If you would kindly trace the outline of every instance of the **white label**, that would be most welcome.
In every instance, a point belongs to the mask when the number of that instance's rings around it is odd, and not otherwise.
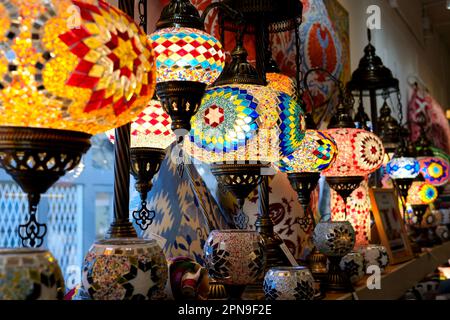
[[[149,239],[156,240],[160,247],[163,248],[164,248],[166,243],[167,243],[167,239],[166,239],[163,237],[153,233],[148,232],[145,236]]]
[[[297,267],[299,266],[296,260],[288,248],[285,243],[284,243],[280,245],[280,247],[290,262],[293,267]]]

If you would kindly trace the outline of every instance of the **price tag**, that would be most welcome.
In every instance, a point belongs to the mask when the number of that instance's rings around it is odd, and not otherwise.
[[[163,237],[153,233],[147,232],[149,233],[146,233],[145,237],[148,239],[156,240],[160,247],[163,248],[164,248],[166,243],[167,243],[167,239],[166,239]]]
[[[290,262],[293,267],[298,267],[299,265],[296,260],[294,256],[292,254],[288,248],[285,243],[284,243],[280,245],[280,247]]]

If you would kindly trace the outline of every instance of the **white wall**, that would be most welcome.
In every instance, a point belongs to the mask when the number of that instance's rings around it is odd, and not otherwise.
[[[419,76],[426,84],[431,93],[444,108],[450,108],[450,51],[437,36],[425,39],[422,32],[422,25],[421,16],[422,8],[419,0],[398,0],[399,10],[408,23],[406,23],[402,18],[390,5],[388,0],[338,0],[349,11],[350,19],[350,38],[352,70],[356,69],[363,54],[363,50],[367,43],[366,21],[368,17],[366,11],[369,5],[378,5],[381,9],[382,29],[373,31],[373,42],[377,50],[378,55],[382,58],[385,65],[393,71],[395,77],[399,79],[403,98],[404,107],[406,107],[407,97],[410,91],[410,87],[407,83],[408,76],[413,75]]]

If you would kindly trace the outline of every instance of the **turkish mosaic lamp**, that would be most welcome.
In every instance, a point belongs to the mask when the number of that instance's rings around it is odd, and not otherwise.
[[[442,158],[438,157],[426,157],[419,159],[420,167],[420,171],[424,177],[425,181],[437,187],[442,186],[448,183],[450,170],[450,165],[447,161]]]
[[[4,0],[0,2],[0,42],[0,104],[2,111],[0,118],[0,165],[7,171],[29,196],[30,217],[28,222],[19,228],[23,246],[42,246],[47,227],[37,222],[36,213],[41,194],[46,192],[59,178],[79,164],[82,155],[90,148],[90,136],[122,125],[139,115],[153,95],[156,75],[153,51],[145,33],[125,14],[103,0],[77,1],[73,0],[43,1]]]
[[[140,208],[132,213],[138,226],[145,231],[153,222],[155,215],[155,211],[147,209],[147,196],[153,187],[152,180],[159,171],[162,162],[166,156],[166,150],[170,145],[176,141],[176,136],[171,128],[172,121],[170,117],[164,110],[158,100],[152,99],[148,104],[146,109],[141,112],[131,123],[130,146],[131,166],[131,173],[136,180],[135,187],[141,198]],[[115,137],[115,130],[111,130],[106,133],[111,142],[114,143]]]
[[[404,179],[415,179],[419,175],[420,171],[420,166],[419,162],[415,158],[409,157],[401,157],[399,158],[394,158],[389,162],[386,167],[386,171],[391,179],[395,180]]]
[[[149,37],[155,52],[157,68],[157,84],[156,89],[158,98],[166,111],[173,119],[172,130],[183,129],[189,132],[191,117],[196,114],[207,86],[212,84],[219,76],[224,68],[225,60],[225,53],[219,41],[204,31],[204,23],[195,7],[187,0],[173,0],[163,9],[155,31]]]

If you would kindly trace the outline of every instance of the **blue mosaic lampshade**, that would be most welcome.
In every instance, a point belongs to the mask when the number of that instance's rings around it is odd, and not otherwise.
[[[188,154],[201,161],[209,163],[227,161],[256,161],[275,162],[290,155],[300,147],[305,135],[305,123],[303,111],[298,103],[285,93],[273,90],[268,87],[257,85],[241,85],[220,86],[212,88],[205,93],[199,112],[192,118],[191,125],[190,140],[185,142],[185,148]]]
[[[403,179],[415,179],[419,175],[420,171],[420,165],[418,161],[414,158],[408,157],[401,157],[399,158],[395,158],[389,162],[386,166],[386,171],[390,177],[394,180]]]

